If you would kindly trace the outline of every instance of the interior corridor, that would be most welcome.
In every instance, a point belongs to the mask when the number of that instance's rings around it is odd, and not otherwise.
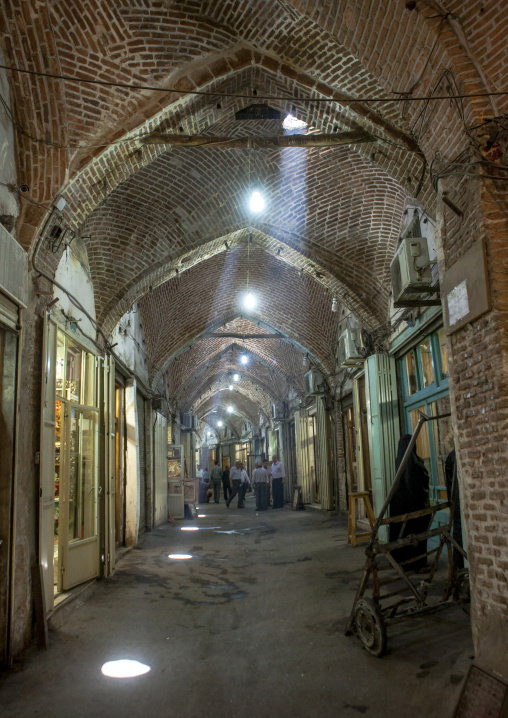
[[[346,522],[314,510],[255,513],[253,498],[248,497],[244,513],[221,504],[205,504],[199,509],[204,518],[164,525],[145,535],[142,543],[127,554],[110,580],[99,581],[67,610],[54,614],[48,652],[30,651],[22,671],[13,674],[1,685],[0,698],[3,718],[31,716],[125,716],[131,718],[153,715],[219,718],[299,718],[349,716],[438,718],[451,715],[473,652],[468,616],[458,607],[389,628],[389,653],[380,660],[369,655],[356,637],[344,637],[343,630],[361,574],[365,550],[346,545]],[[146,675],[128,679],[107,678],[100,674],[103,663],[124,658],[137,660],[151,669]],[[189,553],[193,559],[176,561],[167,558],[172,553]],[[199,531],[183,530],[197,525]]]

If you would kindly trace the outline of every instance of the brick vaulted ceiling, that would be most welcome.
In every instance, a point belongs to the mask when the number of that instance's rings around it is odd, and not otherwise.
[[[463,147],[458,127],[506,110],[506,97],[434,104],[422,114],[422,102],[397,102],[402,92],[408,97],[439,91],[485,92],[502,86],[501,64],[496,62],[508,30],[503,4],[494,0],[419,0],[411,13],[403,0],[331,0],[325,3],[306,0],[90,0],[85,3],[74,0],[8,0],[0,5],[0,38],[7,65],[32,71],[132,86],[118,87],[9,72],[11,103],[16,130],[18,179],[30,187],[29,202],[22,198],[16,237],[28,249],[36,240],[48,206],[61,194],[68,202],[62,219],[85,239],[99,322],[108,334],[133,302],[140,302],[152,379],[165,380],[170,396],[188,409],[199,405],[203,415],[228,399],[223,393],[239,347],[252,356],[238,389],[246,414],[266,410],[267,400],[302,391],[302,351],[332,379],[335,368],[334,345],[339,314],[331,314],[331,297],[338,297],[342,312],[353,312],[372,330],[386,322],[389,305],[389,263],[399,235],[403,210],[415,197],[432,214],[434,195],[427,168],[436,155],[450,161]],[[268,104],[305,120],[313,132],[337,132],[361,128],[373,135],[373,142],[329,149],[178,149],[144,143],[143,137],[153,131],[220,136],[254,136],[282,134],[278,121],[236,123],[233,113],[266,95],[274,98]],[[267,196],[267,209],[255,218],[245,206],[254,182]],[[280,332],[285,338],[265,340],[202,336],[226,329],[235,334]],[[239,301],[248,284],[260,299],[254,314],[243,317]],[[499,28],[487,44],[483,42],[483,26]],[[350,98],[375,97],[394,98],[372,103]],[[178,89],[209,93],[181,95]]]

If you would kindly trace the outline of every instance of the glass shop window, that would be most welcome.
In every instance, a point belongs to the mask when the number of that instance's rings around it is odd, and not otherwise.
[[[401,358],[399,365],[400,377],[404,402],[404,431],[412,434],[419,418],[419,411],[429,416],[442,416],[450,413],[448,377],[448,364],[444,331],[441,329],[425,338]],[[436,421],[428,422],[423,425],[417,440],[416,449],[418,454],[423,460],[430,477],[429,486],[430,501],[435,503],[446,499],[444,464],[447,456],[452,447],[452,438],[451,418],[446,416]],[[436,516],[438,522],[444,521],[446,517]]]
[[[56,387],[56,394],[71,403],[86,406],[96,406],[96,375],[95,356],[85,350],[62,332],[58,330],[57,341]]]
[[[445,340],[444,329],[437,331],[419,342],[417,346],[412,349],[403,356],[399,363],[402,381],[403,394],[406,401],[411,397],[415,398],[424,391],[433,391],[448,385],[448,364]]]

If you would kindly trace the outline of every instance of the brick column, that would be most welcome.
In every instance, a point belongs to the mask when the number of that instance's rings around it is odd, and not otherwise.
[[[448,343],[450,374],[450,389],[456,447],[459,464],[461,493],[465,518],[470,565],[472,597],[472,627],[477,660],[485,667],[508,675],[508,400],[508,206],[505,183],[471,178],[449,178],[446,183],[441,180],[437,212],[440,246],[440,274],[451,266],[478,239],[485,238],[492,310],[450,336]],[[442,191],[447,191],[450,198],[464,213],[462,219],[442,202]]]

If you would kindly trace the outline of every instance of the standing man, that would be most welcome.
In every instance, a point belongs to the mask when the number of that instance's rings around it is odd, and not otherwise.
[[[267,510],[267,497],[266,490],[267,478],[267,473],[260,462],[256,462],[252,477],[252,481],[254,488],[256,499],[256,510],[262,511]]]
[[[283,485],[285,482],[285,472],[284,465],[278,459],[278,455],[273,455],[272,458],[271,474],[272,478],[272,487],[273,509],[279,508],[283,508],[284,500],[284,494]]]
[[[201,479],[203,478],[203,471],[201,465],[198,465],[196,473],[196,478]]]
[[[237,460],[235,464],[230,470],[230,484],[232,491],[229,497],[230,498],[226,501],[226,505],[228,508],[230,504],[234,497],[238,494],[238,508],[241,508],[241,496],[240,491],[242,480],[242,475],[241,462]]]
[[[244,466],[241,462],[241,484],[239,494],[239,504],[238,508],[245,508],[245,499],[246,493],[250,485],[250,480],[247,472]]]
[[[210,486],[213,490],[214,502],[219,503],[220,496],[220,492],[222,477],[222,471],[220,468],[218,460],[215,460],[214,465],[211,470],[210,477]]]
[[[232,490],[230,484],[230,467],[227,465],[222,474],[222,482],[223,486],[224,500],[227,501],[230,494]]]
[[[262,465],[263,469],[265,469],[267,475],[266,492],[266,501],[267,509],[271,504],[271,470],[270,465],[268,460],[265,460]]]

